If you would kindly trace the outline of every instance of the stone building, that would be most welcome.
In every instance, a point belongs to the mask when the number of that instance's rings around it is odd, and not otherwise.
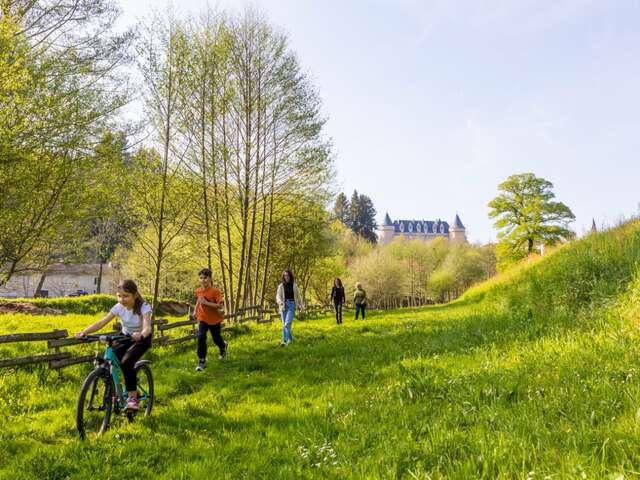
[[[440,237],[444,237],[451,241],[466,242],[466,230],[457,213],[452,225],[445,221],[439,219],[435,220],[397,220],[393,221],[387,213],[385,216],[383,224],[378,226],[377,232],[378,236],[378,242],[382,245],[389,243],[396,237],[401,236],[410,239],[431,240]]]
[[[44,273],[44,279],[42,273],[34,272],[22,272],[14,275],[8,283],[0,288],[0,297],[14,298],[19,297],[33,297],[38,285],[42,281],[41,290],[45,292],[48,297],[61,297],[76,294],[80,291],[91,294],[96,292],[100,268],[100,264],[69,264],[57,263],[48,267]],[[109,294],[114,293],[117,285],[118,273],[110,264],[104,264],[102,268],[101,285],[101,292]]]

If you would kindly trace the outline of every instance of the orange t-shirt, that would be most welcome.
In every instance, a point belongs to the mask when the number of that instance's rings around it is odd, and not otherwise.
[[[205,323],[213,325],[223,322],[224,316],[218,308],[207,306],[208,305],[197,304],[195,312],[196,319]],[[212,303],[218,304],[222,303],[222,295],[220,290],[213,287],[206,288],[208,289],[197,288],[195,292],[198,298],[204,297],[204,299]]]

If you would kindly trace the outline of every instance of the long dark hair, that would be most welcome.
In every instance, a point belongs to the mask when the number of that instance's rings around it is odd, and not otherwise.
[[[136,315],[141,315],[141,308],[144,302],[144,300],[140,293],[136,284],[133,280],[124,280],[118,284],[118,289],[128,293],[134,295],[134,305],[133,310]]]
[[[338,288],[342,288],[343,286],[341,279],[338,277],[336,277],[334,281],[334,286],[337,286]]]
[[[283,271],[282,278],[282,283],[284,284],[288,283],[285,278],[285,274],[288,274],[289,276],[289,283],[293,284],[294,282],[294,277],[292,271],[288,269],[287,269]]]

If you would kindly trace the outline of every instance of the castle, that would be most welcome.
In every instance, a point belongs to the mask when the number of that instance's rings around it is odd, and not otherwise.
[[[392,221],[389,215],[385,213],[384,223],[378,226],[377,232],[379,245],[384,245],[392,241],[395,237],[400,236],[410,239],[430,240],[439,237],[443,237],[449,240],[459,242],[466,242],[466,230],[457,213],[452,225],[439,219],[434,221],[418,220],[400,220]]]

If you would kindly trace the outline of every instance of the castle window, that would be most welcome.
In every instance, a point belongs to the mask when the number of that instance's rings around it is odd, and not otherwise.
[[[412,223],[409,223],[408,226],[408,231],[411,233],[413,231],[413,227]]]
[[[403,232],[404,232],[404,223],[400,223],[400,231]]]
[[[440,227],[440,233],[445,233],[445,229],[444,224],[441,224]]]
[[[416,226],[416,231],[419,232],[421,231],[421,223],[417,223]]]

